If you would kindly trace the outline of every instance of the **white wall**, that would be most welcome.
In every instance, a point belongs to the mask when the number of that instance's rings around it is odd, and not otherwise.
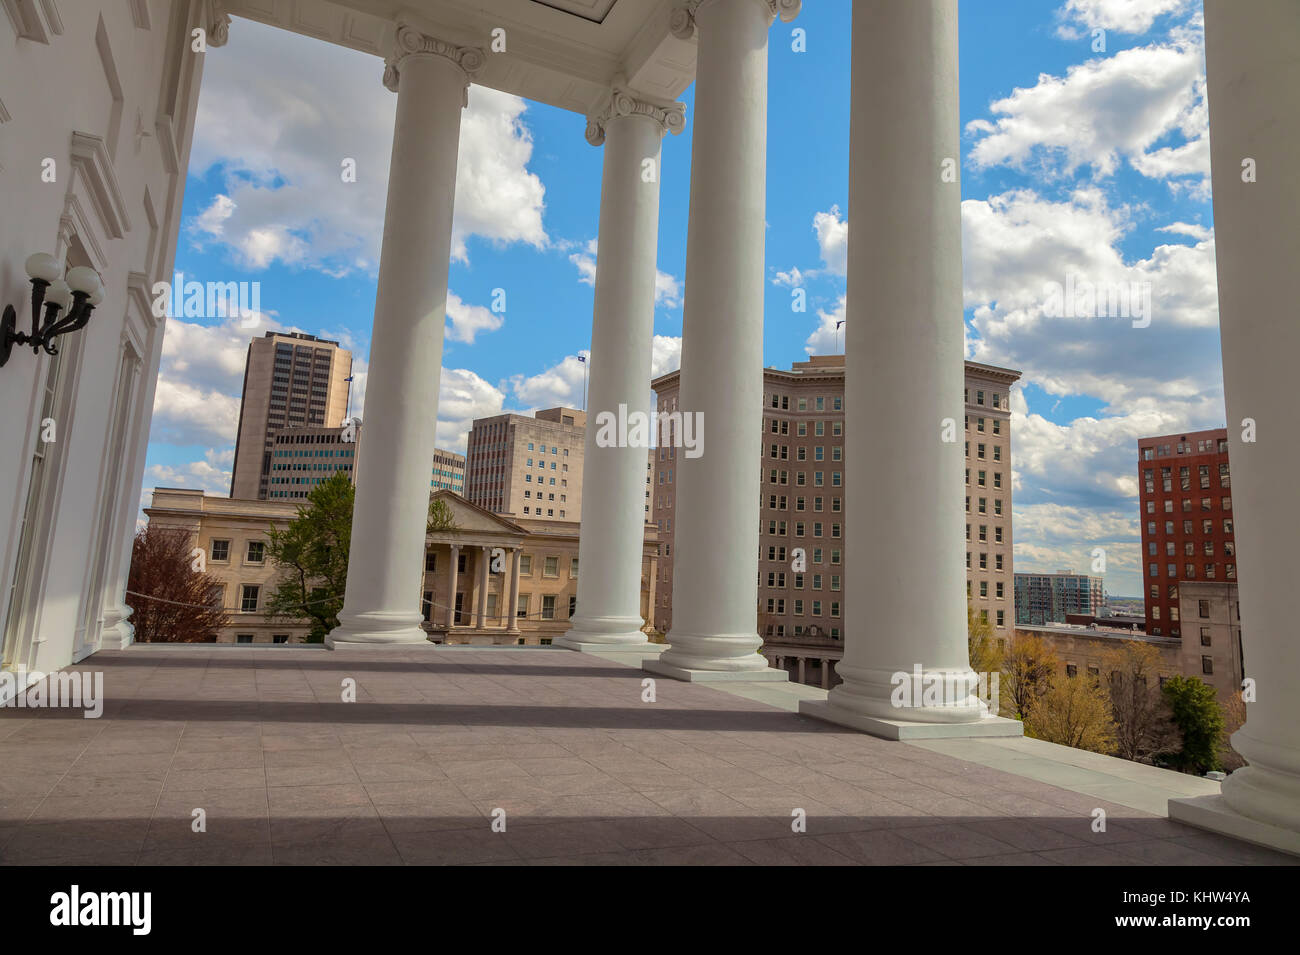
[[[0,0],[0,190],[5,228],[0,231],[0,303],[16,306],[20,330],[30,330],[30,288],[23,265],[30,252],[47,251],[99,270],[106,295],[86,328],[63,339],[63,395],[49,456],[44,506],[31,515],[34,541],[23,596],[9,599],[19,562],[21,529],[29,497],[33,454],[40,439],[44,382],[53,358],[18,347],[0,372],[0,605],[0,628],[32,637],[31,652],[6,662],[48,672],[97,649],[130,641],[122,597],[140,491],[163,328],[149,311],[148,288],[171,273],[203,55],[190,51],[189,27],[213,22],[209,0]],[[119,383],[125,356],[138,359],[125,385]],[[54,182],[42,182],[42,162],[54,160]],[[120,453],[109,453],[113,434],[119,435]]]

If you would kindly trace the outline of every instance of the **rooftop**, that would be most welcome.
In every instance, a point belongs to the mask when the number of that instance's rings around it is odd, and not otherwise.
[[[887,742],[792,713],[799,699],[825,692],[797,685],[736,683],[723,688],[658,679],[656,702],[642,702],[644,676],[627,653],[596,655],[551,649],[457,648],[331,652],[323,649],[136,645],[124,651],[102,651],[66,672],[103,671],[106,704],[99,720],[68,709],[0,709],[0,744],[5,764],[0,860],[8,864],[432,863],[645,864],[1295,864],[1294,858],[1172,822],[1163,815],[1168,797],[1218,792],[1218,783],[1028,739],[987,739]],[[346,678],[356,680],[356,702],[340,702]],[[807,813],[807,832],[792,832],[792,812]],[[206,832],[193,832],[194,809],[206,811]],[[1092,831],[1096,809],[1106,812],[1106,832]],[[506,832],[491,831],[496,811],[506,812]]]

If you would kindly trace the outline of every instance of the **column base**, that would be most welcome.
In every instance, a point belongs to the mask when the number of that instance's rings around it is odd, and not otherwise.
[[[1274,825],[1244,815],[1232,808],[1221,794],[1206,796],[1177,798],[1168,800],[1168,815],[1171,820],[1254,844],[1300,856],[1300,832]]]
[[[650,645],[645,633],[639,630],[635,630],[615,633],[599,633],[591,631],[581,631],[576,628],[572,628],[563,635],[553,640],[552,645],[582,652],[599,651],[640,650]]]
[[[134,642],[134,628],[125,615],[120,616],[114,623],[108,623],[109,617],[106,613],[105,624],[100,632],[99,649],[106,650],[124,650]]]
[[[930,723],[884,718],[860,714],[837,706],[829,700],[800,700],[798,713],[885,739],[900,741],[919,739],[995,737],[1019,737],[1023,735],[1023,725],[1020,721],[994,716],[966,722]]]
[[[660,659],[647,659],[642,662],[642,670],[686,682],[712,683],[717,682],[788,682],[788,674],[784,671],[770,668],[743,670],[717,670],[685,668]]]
[[[345,611],[341,616],[341,625],[329,633],[324,640],[326,646],[332,649],[357,648],[373,648],[387,646],[433,645],[428,634],[420,625],[422,619],[418,614],[377,612],[356,614],[349,614]]]

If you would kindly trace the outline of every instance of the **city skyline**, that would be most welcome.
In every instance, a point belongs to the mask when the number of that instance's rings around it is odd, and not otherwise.
[[[1018,567],[1044,571],[1090,563],[1096,546],[1107,549],[1107,591],[1128,597],[1143,594],[1134,450],[1140,435],[1224,426],[1198,4],[1174,1],[1149,14],[1120,17],[1104,5],[971,2],[961,8],[965,308],[968,359],[1025,371],[1012,393]],[[233,357],[267,329],[297,329],[339,340],[356,354],[351,411],[362,413],[393,98],[372,83],[373,59],[248,22],[207,66],[187,187],[176,270],[193,279],[260,282],[262,312],[250,331],[237,319],[171,318],[168,327],[142,499],[156,484],[227,492],[239,393]],[[600,152],[584,142],[582,117],[474,86],[465,116],[438,427],[438,446],[462,451],[472,419],[558,406],[581,407],[595,265]],[[764,364],[773,367],[841,350],[847,224],[848,4],[804,10],[807,54],[774,39],[771,58],[769,164],[773,171],[810,160],[817,175],[774,179],[768,200]],[[693,89],[686,91],[686,130],[664,140],[653,375],[676,369],[680,347]],[[1140,306],[1145,282],[1155,316],[1084,315],[1089,286],[1102,304],[1117,290]],[[365,119],[346,132],[315,121],[327,104]],[[356,182],[339,183],[340,162],[354,160]],[[1069,109],[1076,137],[1052,117]],[[1105,29],[1105,50],[1094,51],[1094,29]],[[808,137],[825,147],[809,157]]]

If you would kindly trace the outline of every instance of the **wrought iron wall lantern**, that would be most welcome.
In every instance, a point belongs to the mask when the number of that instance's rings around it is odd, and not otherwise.
[[[31,345],[34,355],[42,349],[49,355],[57,355],[58,349],[54,342],[57,337],[84,328],[94,308],[102,302],[104,295],[102,281],[94,269],[82,266],[68,270],[65,278],[63,264],[49,253],[35,253],[26,260],[26,269],[31,281],[31,335],[17,331],[17,310],[12,306],[5,306],[0,333],[0,368],[7,363],[14,345]]]

